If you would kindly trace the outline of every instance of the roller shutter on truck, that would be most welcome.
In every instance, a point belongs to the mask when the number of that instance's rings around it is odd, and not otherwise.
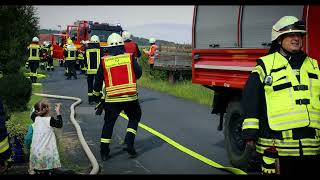
[[[195,30],[194,37],[194,49],[230,48],[267,48],[263,43],[271,43],[271,28],[274,23],[282,17],[289,14],[302,19],[303,13],[303,6],[282,6],[279,5],[275,6],[197,6],[197,13],[194,26]]]
[[[237,5],[227,6],[221,6],[217,5],[207,6],[203,5],[195,8],[193,27],[193,55],[192,82],[199,84],[211,86],[228,87],[242,89],[247,79],[249,74],[255,65],[256,59],[267,54],[271,41],[271,28],[280,18],[286,15],[293,15],[303,20],[304,5],[286,6],[282,5],[256,6],[241,6]]]

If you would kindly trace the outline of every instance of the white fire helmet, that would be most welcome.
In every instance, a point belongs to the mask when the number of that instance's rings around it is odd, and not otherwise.
[[[97,35],[93,35],[90,39],[90,43],[100,43],[100,40],[98,36]]]
[[[277,39],[280,36],[284,34],[291,33],[300,33],[305,34],[306,32],[305,26],[304,23],[297,18],[293,16],[284,16],[273,25],[272,30],[271,36],[271,41],[273,41]]]
[[[155,43],[156,41],[156,39],[154,38],[150,38],[149,41],[149,43]]]
[[[127,31],[123,31],[122,33],[122,37],[124,41],[129,40],[131,40],[131,33]]]
[[[120,35],[116,33],[112,33],[108,38],[107,40],[108,46],[106,47],[112,47],[117,46],[124,45],[124,43],[123,39]]]
[[[33,37],[32,42],[39,42],[39,38],[37,37]]]

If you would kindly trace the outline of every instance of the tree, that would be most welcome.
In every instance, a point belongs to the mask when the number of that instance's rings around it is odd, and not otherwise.
[[[4,6],[6,5],[0,6],[0,70],[5,75],[0,80],[1,85],[0,86],[0,96],[2,96],[5,105],[10,111],[26,109],[25,108],[31,95],[31,83],[23,75],[21,71],[21,66],[26,62],[27,58],[26,48],[30,42],[33,37],[38,35],[39,26],[38,28],[39,18],[35,14],[35,8],[32,6]],[[19,98],[19,107],[16,105],[12,106],[14,103],[10,101]],[[19,89],[14,88],[17,84],[19,85]],[[26,95],[23,97],[19,96],[22,94]],[[20,101],[22,98],[26,100]],[[8,79],[11,80],[8,83]]]

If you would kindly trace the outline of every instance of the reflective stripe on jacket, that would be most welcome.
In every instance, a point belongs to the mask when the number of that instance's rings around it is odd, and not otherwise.
[[[67,58],[66,56],[65,60],[76,60],[76,53],[77,49],[74,47],[67,47],[66,49],[67,53]]]
[[[264,64],[265,64],[266,74],[260,74],[260,76],[265,77],[269,74],[272,78],[272,85],[264,85],[267,108],[268,122],[271,129],[276,131],[280,131],[303,127],[310,127],[320,129],[320,77],[320,73],[317,61],[309,57],[306,58],[300,70],[300,84],[287,60],[280,54],[277,52],[261,58]]]
[[[29,51],[28,58],[28,60],[40,60],[40,45],[36,44],[30,44],[28,47]]]
[[[96,48],[91,48],[93,49],[87,49],[86,51],[87,67],[87,74],[96,74],[99,66],[100,64],[100,49]]]

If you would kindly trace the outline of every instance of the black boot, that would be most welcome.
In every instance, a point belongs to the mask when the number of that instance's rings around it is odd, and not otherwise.
[[[101,143],[100,147],[100,151],[101,159],[104,161],[108,160],[110,158],[109,153],[110,153],[109,144],[107,143]]]
[[[135,158],[137,155],[136,151],[134,147],[134,143],[135,135],[133,133],[129,132],[127,132],[125,138],[124,142],[124,146],[123,150],[128,152],[129,153],[129,157],[131,158]]]
[[[133,145],[124,144],[124,146],[123,150],[128,152],[130,158],[134,158],[137,157],[137,154],[135,149]]]

